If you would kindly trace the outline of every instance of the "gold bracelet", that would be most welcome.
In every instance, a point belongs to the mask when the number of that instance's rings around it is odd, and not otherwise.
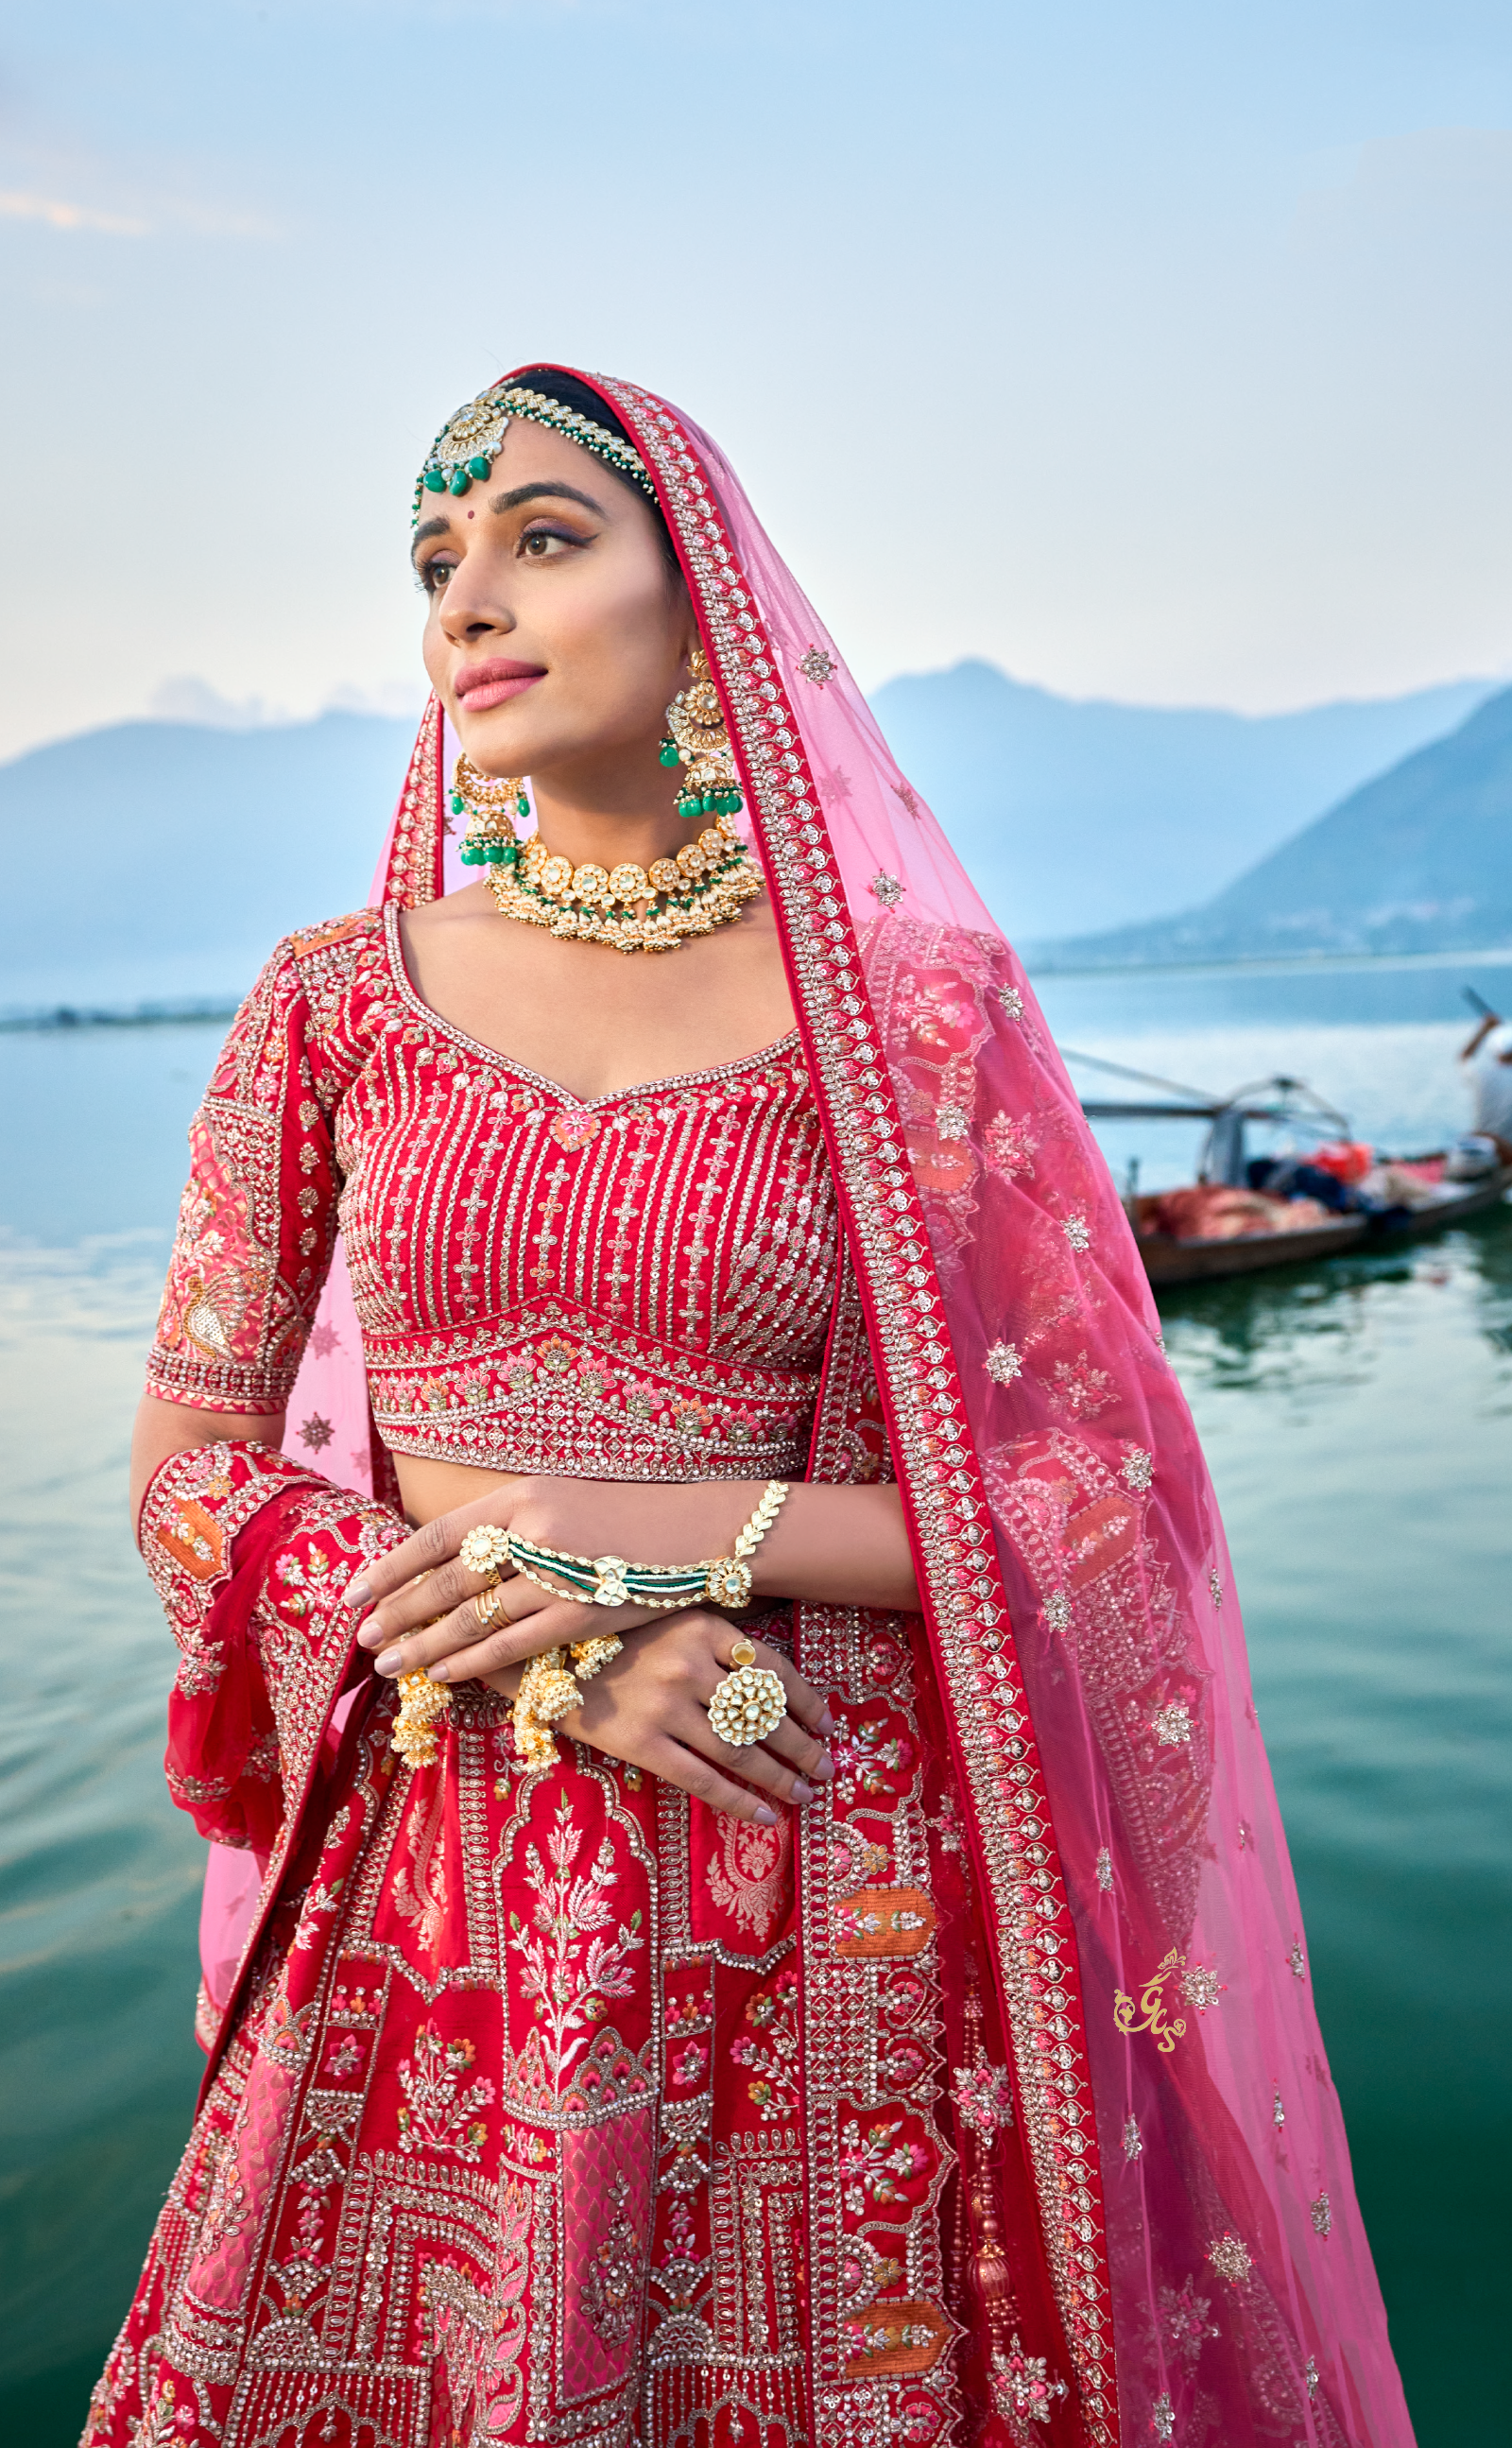
[[[774,1480],[768,1483],[756,1509],[735,1538],[731,1558],[712,1560],[706,1567],[705,1595],[711,1604],[735,1611],[746,1607],[751,1601],[753,1579],[749,1559],[772,1527],[789,1493],[789,1483]]]

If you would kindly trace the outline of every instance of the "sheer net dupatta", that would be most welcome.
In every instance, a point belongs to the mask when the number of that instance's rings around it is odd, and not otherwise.
[[[737,750],[847,1217],[849,1245],[911,1525],[969,1850],[1044,2247],[1090,2438],[1405,2444],[1411,2437],[1315,2021],[1295,1891],[1250,1691],[1243,1637],[1212,1490],[1124,1215],[1021,969],[713,443],[667,404],[631,385],[599,380],[656,480],[689,581]]]

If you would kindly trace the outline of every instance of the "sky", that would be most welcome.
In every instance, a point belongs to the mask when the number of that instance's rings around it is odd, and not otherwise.
[[[1065,695],[1263,711],[1512,671],[1512,9],[1496,0],[77,0],[9,11],[0,37],[0,301],[8,364],[0,409],[12,540],[0,575],[0,754],[147,712],[230,718],[417,702],[419,603],[404,565],[413,472],[442,419],[503,369],[539,355],[628,375],[667,392],[717,433],[865,686],[977,655]]]

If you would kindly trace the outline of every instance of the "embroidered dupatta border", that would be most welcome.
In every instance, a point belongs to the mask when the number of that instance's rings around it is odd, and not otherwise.
[[[593,385],[620,411],[655,479],[699,618],[767,868],[810,1066],[823,1089],[822,1114],[913,1532],[928,1621],[971,1807],[973,1847],[997,1930],[996,1973],[1016,2071],[1052,2278],[1092,2439],[1117,2448],[1119,2421],[1101,2175],[1081,2008],[1078,1953],[1045,1788],[995,1553],[968,1536],[991,1520],[978,1458],[971,1444],[935,1265],[902,1255],[906,1241],[929,1249],[922,1198],[911,1179],[902,1203],[869,1147],[870,1128],[884,1110],[899,1138],[903,1128],[828,830],[783,673],[692,436],[662,402],[630,385],[599,377]],[[779,695],[762,713],[794,736],[788,748],[763,737],[726,678],[741,653],[765,659]],[[1054,1899],[1027,1884],[1027,1843],[1049,1851]],[[1069,2038],[1052,2033],[1044,1997],[1054,1985]],[[1066,2118],[1065,2072],[1072,2072],[1079,2116]],[[944,1365],[924,1360],[927,1341],[944,1350]]]
[[[442,768],[443,708],[433,694],[426,706],[401,794],[389,847],[380,901],[412,908],[440,897],[444,891],[443,858],[445,832],[443,799],[445,777]]]

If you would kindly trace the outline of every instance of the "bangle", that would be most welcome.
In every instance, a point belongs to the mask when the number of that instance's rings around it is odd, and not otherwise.
[[[788,1482],[770,1481],[754,1513],[735,1537],[732,1555],[683,1567],[660,1568],[636,1564],[613,1555],[591,1558],[563,1551],[502,1531],[490,1532],[495,1559],[501,1545],[516,1570],[555,1597],[582,1604],[611,1606],[634,1604],[655,1611],[676,1611],[705,1602],[728,1609],[740,1609],[750,1602],[753,1577],[748,1559],[772,1526],[789,1492]],[[469,1559],[472,1570],[483,1568]]]

